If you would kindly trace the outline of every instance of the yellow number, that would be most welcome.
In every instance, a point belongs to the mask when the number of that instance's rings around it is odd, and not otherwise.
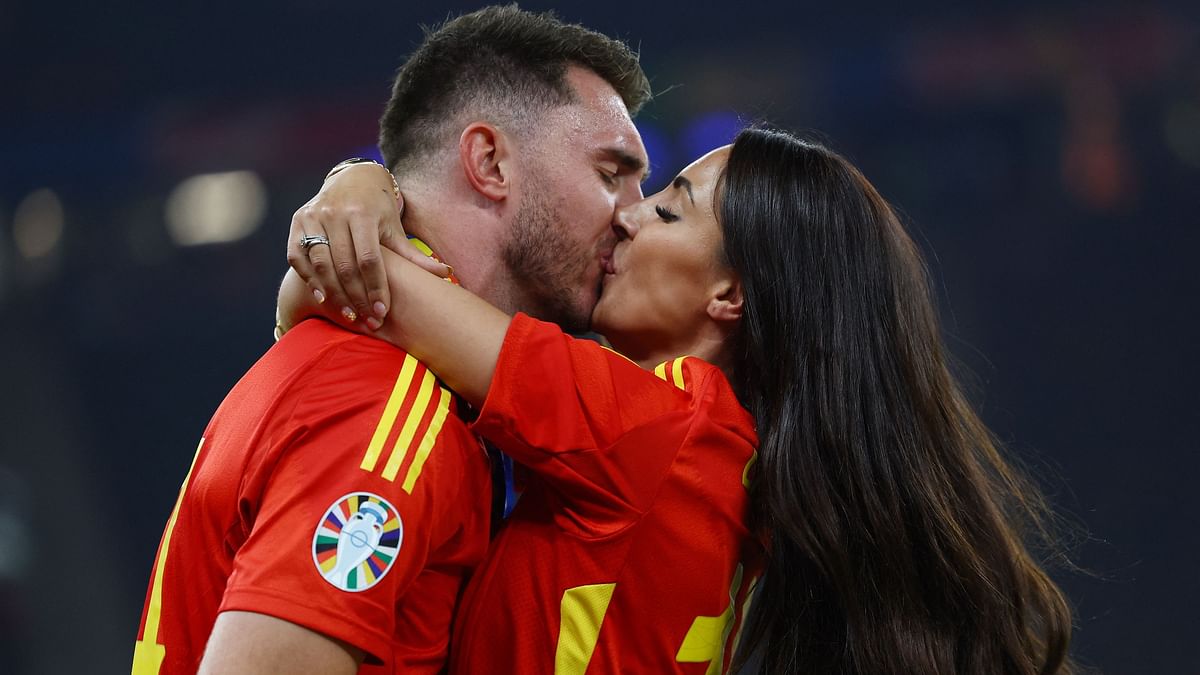
[[[555,659],[554,675],[583,675],[586,671],[598,639],[601,626],[615,587],[615,582],[574,587],[565,591],[560,604],[560,627]]]
[[[736,597],[741,585],[743,576],[743,567],[740,563],[736,569],[730,592],[730,602],[726,609],[719,616],[700,616],[695,618],[676,656],[676,661],[683,663],[708,663],[705,675],[719,675],[723,666],[725,645],[733,625]]]
[[[168,520],[154,570],[151,593],[147,609],[143,639],[135,642],[135,650],[132,668],[132,675],[157,675],[160,671],[166,652],[165,646],[158,643],[158,633],[161,616],[162,600],[162,579],[173,530],[181,503],[189,482],[192,471],[205,439],[201,438],[191,465],[182,485],[174,508]]]
[[[555,658],[555,675],[581,675],[586,672],[599,637],[599,633],[615,588],[615,582],[575,587],[565,590],[560,605],[560,626]],[[734,623],[736,598],[743,581],[743,564],[738,564],[729,593],[729,606],[718,616],[696,616],[678,651],[676,661],[682,663],[708,663],[705,675],[719,675],[723,666],[725,647]],[[746,599],[740,609],[743,617],[758,579],[754,579],[749,585]],[[732,642],[734,650],[741,636],[741,629]]]

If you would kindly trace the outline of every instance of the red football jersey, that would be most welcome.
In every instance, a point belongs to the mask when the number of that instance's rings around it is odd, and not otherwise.
[[[761,551],[748,529],[747,475],[756,457],[754,424],[718,368],[695,358],[675,358],[652,373],[595,343],[566,336],[556,327],[519,314],[509,328],[488,397],[473,428],[530,470],[525,492],[468,589],[455,626],[450,667],[456,673],[720,673],[726,668],[740,632],[740,620],[761,567]]]
[[[219,611],[240,610],[271,615],[352,644],[369,654],[362,672],[437,673],[445,667],[450,628],[463,581],[482,559],[489,539],[490,472],[485,450],[457,416],[455,398],[416,359],[381,341],[347,332],[319,319],[300,323],[267,352],[230,392],[207,427],[156,556],[136,646],[133,673],[194,673]]]

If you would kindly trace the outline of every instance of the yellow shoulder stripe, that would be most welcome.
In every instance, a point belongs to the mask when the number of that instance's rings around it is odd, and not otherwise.
[[[411,493],[416,481],[419,476],[448,415],[449,407],[452,395],[447,389],[439,387],[439,399],[428,429],[424,435],[402,486],[406,493]]]
[[[405,476],[402,488],[410,494],[447,419],[452,396],[449,391],[438,385],[435,376],[421,365],[412,355],[406,355],[395,384],[360,465],[361,470],[373,473],[377,468],[387,442],[392,435],[398,420],[402,415],[403,419],[380,475],[388,481],[395,481],[406,459],[414,448],[413,460]],[[432,409],[432,415],[424,432],[418,436],[422,423]],[[412,397],[412,405],[404,405]]]
[[[678,388],[682,390],[686,390],[684,373],[683,372],[683,361],[688,357],[678,357],[670,361],[664,362],[655,367],[654,374],[665,381],[671,382]],[[667,369],[669,363],[671,370],[670,379],[668,379]]]
[[[667,363],[663,362],[656,366],[654,370],[654,374],[661,379],[666,380],[667,378],[666,371],[666,367]]]
[[[418,361],[410,355],[406,355],[400,372],[388,401],[359,468],[369,472],[373,472],[378,461],[384,444],[391,431],[400,408],[407,395]]]
[[[432,373],[426,370],[420,384],[415,402],[410,410],[398,436],[388,461],[382,472],[382,476],[389,481],[394,481],[401,464],[407,455],[418,425],[427,408],[434,389],[434,378]]]
[[[754,465],[758,459],[758,454],[757,449],[753,450],[751,458],[749,459],[744,467],[742,477],[742,482],[745,488],[749,489],[750,485],[750,473]]]
[[[622,354],[609,346],[600,343],[596,343],[603,349],[622,358],[623,359],[631,363],[635,363],[633,361],[623,354]]]
[[[686,390],[685,386],[683,370],[683,362],[686,357],[677,357],[672,363],[672,373],[675,386],[682,390]]]

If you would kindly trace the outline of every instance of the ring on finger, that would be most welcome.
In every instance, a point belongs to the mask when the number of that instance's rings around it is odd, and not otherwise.
[[[302,249],[306,251],[313,246],[321,244],[329,246],[331,241],[324,235],[304,235],[299,239],[299,244]]]

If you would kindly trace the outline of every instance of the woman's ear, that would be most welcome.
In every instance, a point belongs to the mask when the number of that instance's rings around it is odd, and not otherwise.
[[[507,197],[511,188],[511,173],[513,165],[509,141],[503,132],[491,125],[484,122],[473,122],[464,129],[459,140],[459,157],[466,179],[473,189],[485,198],[494,201],[500,201]]]
[[[707,314],[713,319],[719,322],[735,322],[741,319],[743,307],[743,297],[742,288],[739,280],[731,275],[719,281],[707,306]]]

